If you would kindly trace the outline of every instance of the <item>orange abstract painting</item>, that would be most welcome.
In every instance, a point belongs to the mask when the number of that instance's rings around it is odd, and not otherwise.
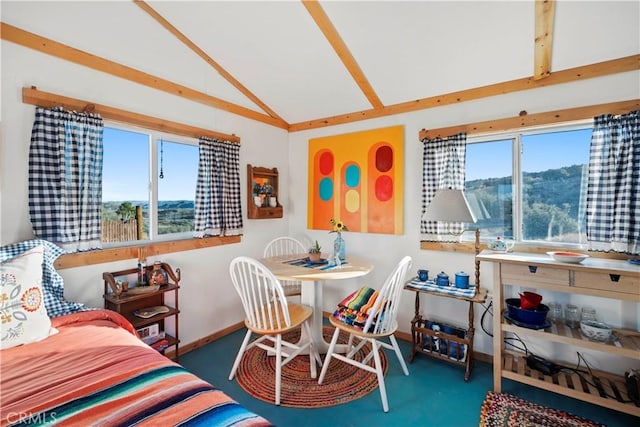
[[[334,136],[309,139],[308,229],[331,230],[330,218],[338,218],[348,226],[349,231],[390,234],[403,234],[403,126],[390,127]]]

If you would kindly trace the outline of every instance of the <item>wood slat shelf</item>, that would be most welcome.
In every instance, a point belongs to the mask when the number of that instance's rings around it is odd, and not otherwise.
[[[625,382],[623,377],[600,371],[592,370],[592,375],[599,379],[606,395],[602,395],[598,388],[588,382],[575,372],[566,371],[550,376],[529,368],[526,363],[525,354],[505,350],[502,355],[502,376],[516,381],[599,405],[640,417],[640,408],[631,402],[626,403],[618,401],[614,396],[623,401],[630,401],[626,389]],[[588,380],[592,383],[591,375],[585,374]]]
[[[535,330],[521,327],[511,324],[502,324],[502,331],[516,333],[520,335],[527,335],[540,338],[547,341],[555,342],[588,348],[622,356],[625,357],[638,358],[640,349],[640,332],[628,329],[613,328],[612,339],[608,342],[601,342],[589,340],[584,336],[579,328],[574,329],[570,328],[561,322],[551,322],[551,327],[543,330]]]

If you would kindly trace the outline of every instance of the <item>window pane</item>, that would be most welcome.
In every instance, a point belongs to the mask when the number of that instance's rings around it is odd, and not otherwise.
[[[149,221],[149,183],[149,136],[141,133],[105,127],[103,139],[104,154],[102,195],[103,199],[102,236],[102,242],[118,242],[137,239],[136,234],[137,229],[135,216],[136,206],[141,206],[143,213],[143,234],[142,239],[148,239]]]
[[[158,234],[180,233],[194,231],[194,205],[198,168],[198,146],[172,142],[161,139],[158,143],[158,166],[159,170],[158,189]]]
[[[472,210],[478,221],[476,225],[481,229],[481,236],[491,238],[496,236],[513,237],[512,202],[512,139],[468,144],[466,155],[466,174],[465,191]]]
[[[523,240],[536,240],[573,243],[580,243],[583,215],[580,211],[582,197],[586,192],[586,181],[591,133],[591,129],[584,129],[522,136],[523,204]]]

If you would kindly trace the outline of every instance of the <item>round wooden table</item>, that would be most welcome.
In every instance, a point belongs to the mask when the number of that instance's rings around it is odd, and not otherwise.
[[[374,268],[368,261],[356,256],[347,256],[345,262],[339,266],[331,266],[327,264],[309,267],[302,265],[292,265],[291,262],[307,257],[299,255],[285,255],[259,259],[279,280],[300,280],[302,284],[301,289],[301,303],[313,307],[313,314],[311,320],[311,326],[312,342],[319,353],[326,353],[330,344],[324,340],[323,333],[323,286],[325,281],[356,278],[367,274]]]

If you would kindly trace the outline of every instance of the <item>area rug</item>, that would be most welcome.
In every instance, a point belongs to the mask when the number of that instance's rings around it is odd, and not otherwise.
[[[376,375],[355,367],[339,360],[332,359],[322,385],[318,384],[317,379],[310,379],[309,356],[298,356],[282,368],[281,406],[305,408],[314,408],[338,405],[361,398],[377,388],[378,384]],[[244,354],[243,358],[236,374],[236,379],[238,383],[247,393],[256,398],[271,403],[275,402],[275,370],[274,357],[268,356],[264,350],[254,347]],[[333,333],[333,328],[324,326],[323,331],[324,338],[329,342]],[[296,331],[282,336],[289,341],[294,341],[298,339],[300,332]],[[381,351],[381,361],[385,375],[388,368],[388,361],[385,354]],[[362,361],[365,352],[361,350],[354,358]],[[348,335],[339,336],[339,343],[346,343]],[[318,378],[321,370],[318,366]],[[323,360],[325,355],[320,355]]]
[[[532,427],[587,427],[604,426],[604,424],[600,424],[563,411],[552,409],[517,397],[509,394],[503,393],[488,392],[482,405],[480,417],[480,427],[519,427],[523,426]]]

